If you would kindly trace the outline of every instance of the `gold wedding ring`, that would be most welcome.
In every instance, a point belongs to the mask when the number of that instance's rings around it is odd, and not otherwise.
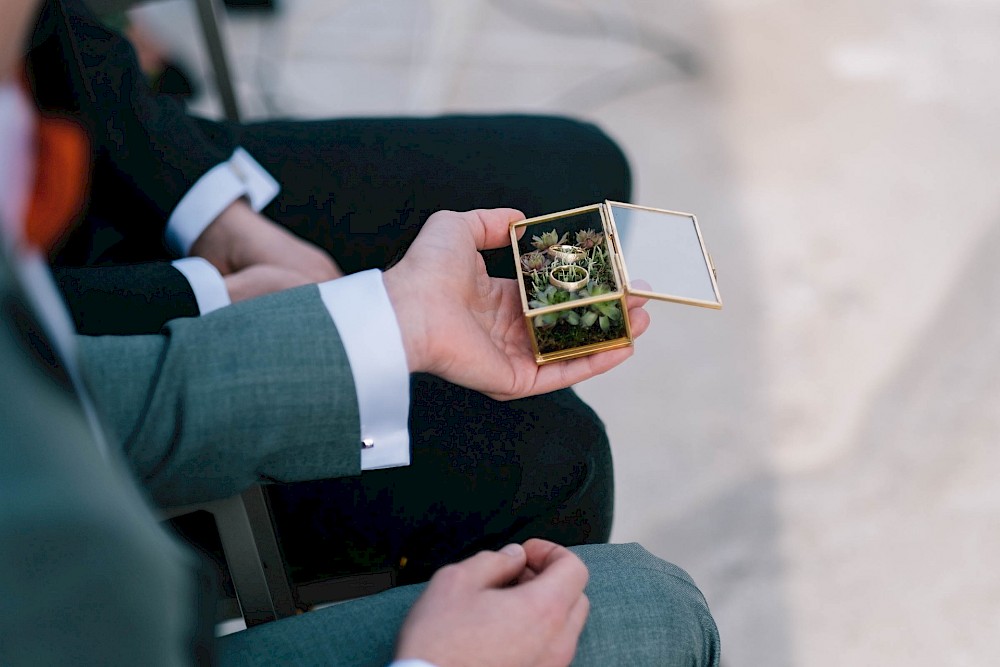
[[[586,257],[586,251],[579,246],[571,245],[552,245],[547,250],[548,256],[561,261],[570,264],[580,261]]]
[[[570,292],[574,292],[586,287],[589,282],[589,272],[580,266],[570,264],[554,267],[549,274],[549,282],[554,286]]]

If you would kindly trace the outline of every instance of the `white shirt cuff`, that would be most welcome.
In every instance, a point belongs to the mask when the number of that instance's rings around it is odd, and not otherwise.
[[[181,255],[188,255],[193,244],[212,221],[237,199],[246,196],[252,209],[258,212],[274,199],[280,190],[278,183],[251,155],[241,148],[237,148],[228,160],[217,165],[204,174],[181,199],[169,217],[165,234],[168,245]]]
[[[434,664],[420,659],[409,659],[405,660],[393,661],[388,667],[436,667]]]
[[[184,276],[190,285],[198,306],[200,315],[204,315],[220,308],[230,305],[231,301],[223,277],[216,267],[206,260],[199,257],[188,257],[171,262],[172,266]]]
[[[400,331],[393,308],[386,292],[380,270],[370,270],[319,284],[321,297],[336,326],[347,355],[356,387],[363,444],[368,445],[361,448],[361,469],[366,470],[408,465],[410,461],[408,424],[409,398],[409,373]]]

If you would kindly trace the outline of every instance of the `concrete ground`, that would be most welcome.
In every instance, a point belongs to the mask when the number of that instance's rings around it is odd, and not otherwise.
[[[832,4],[791,0],[449,1],[282,0],[277,16],[231,16],[226,25],[244,107],[254,116],[316,116],[513,110],[569,113],[597,121],[626,148],[638,178],[637,203],[696,212],[718,268],[725,309],[719,312],[662,303],[650,304],[653,325],[628,364],[579,388],[607,422],[617,456],[617,541],[636,541],[690,571],[703,588],[719,623],[728,667],[868,665],[993,665],[1000,652],[1000,353],[1000,123],[1000,5],[989,0],[841,0]],[[141,9],[141,16],[188,55],[196,72],[204,73],[189,5],[173,0]],[[210,93],[196,105],[209,114],[218,108]]]

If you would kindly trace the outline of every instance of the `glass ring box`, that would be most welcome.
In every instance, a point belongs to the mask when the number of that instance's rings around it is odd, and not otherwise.
[[[695,215],[691,214],[608,201],[511,223],[510,232],[523,309],[536,360],[540,364],[578,357],[633,344],[633,337],[625,300],[631,295],[715,309],[722,308],[714,264],[704,244]],[[620,231],[626,229],[644,239],[642,244],[623,244]],[[645,282],[632,283],[632,276]]]

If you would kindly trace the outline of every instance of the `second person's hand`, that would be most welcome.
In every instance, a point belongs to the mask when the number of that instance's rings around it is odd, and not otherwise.
[[[571,662],[590,607],[584,591],[588,578],[587,568],[578,557],[566,548],[545,540],[533,539],[521,545],[509,545],[498,552],[485,551],[458,563],[444,567],[436,573],[406,619],[397,642],[397,659],[418,658],[441,667],[563,667]]]

